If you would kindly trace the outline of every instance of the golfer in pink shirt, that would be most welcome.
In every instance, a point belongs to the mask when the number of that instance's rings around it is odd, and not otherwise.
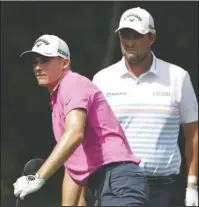
[[[14,194],[18,197],[22,199],[27,195],[40,189],[47,180],[63,165],[65,166],[65,174],[62,187],[62,206],[73,206],[77,205],[82,191],[82,187],[88,185],[94,194],[96,199],[95,206],[121,205],[141,205],[146,204],[147,198],[147,184],[145,176],[138,165],[141,160],[134,156],[129,146],[123,131],[120,125],[101,92],[92,82],[85,77],[71,71],[70,66],[70,53],[67,44],[55,35],[43,35],[36,40],[32,50],[24,52],[21,56],[33,61],[33,69],[39,85],[49,88],[51,101],[53,129],[57,144],[48,158],[38,171],[36,175],[19,177],[14,185]]]

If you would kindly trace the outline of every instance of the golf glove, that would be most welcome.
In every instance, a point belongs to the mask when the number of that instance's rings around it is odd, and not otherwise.
[[[13,184],[14,188],[14,192],[15,196],[21,198],[19,199],[23,200],[25,196],[39,190],[44,184],[45,182],[45,180],[38,177],[37,173],[36,175],[31,175],[23,176],[17,179],[17,181]]]
[[[194,188],[188,187],[187,186],[186,190],[185,205],[188,206],[198,206],[198,194],[197,187]]]

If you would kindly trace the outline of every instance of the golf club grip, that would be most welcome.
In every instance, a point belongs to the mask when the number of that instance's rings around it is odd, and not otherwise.
[[[44,162],[44,160],[39,158],[34,158],[36,159],[33,159],[27,162],[24,167],[22,175],[35,175],[36,173],[42,165]]]
[[[21,199],[17,198],[16,203],[16,207],[19,207],[19,200]]]

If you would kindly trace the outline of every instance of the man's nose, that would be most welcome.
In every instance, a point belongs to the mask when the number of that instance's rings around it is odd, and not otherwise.
[[[34,68],[35,70],[36,71],[41,70],[41,67],[39,63],[36,63]]]
[[[128,47],[134,47],[136,45],[136,41],[132,39],[129,39],[126,43]]]

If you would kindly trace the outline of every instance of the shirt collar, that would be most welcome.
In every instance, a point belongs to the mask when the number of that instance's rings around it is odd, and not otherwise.
[[[130,73],[127,68],[125,64],[125,60],[124,55],[119,63],[119,70],[120,76],[124,76],[125,75],[130,74]],[[156,76],[158,75],[157,64],[157,59],[153,52],[152,51],[153,58],[151,66],[149,70],[147,71],[150,73],[152,73],[156,75]]]
[[[56,85],[53,89],[50,94],[50,106],[52,110],[55,103],[56,103],[57,97],[57,92],[59,88],[61,82],[64,78],[65,77],[71,72],[69,69],[67,72],[66,70],[60,78]]]
[[[51,95],[56,91],[57,91],[59,87],[61,82],[68,73],[72,71],[68,70],[66,71],[65,71],[59,79],[56,85],[53,89],[50,94]]]

